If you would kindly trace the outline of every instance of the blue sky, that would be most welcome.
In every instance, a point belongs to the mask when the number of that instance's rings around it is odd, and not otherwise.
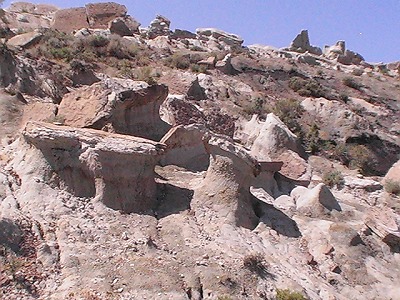
[[[321,47],[333,44],[338,40],[345,40],[347,49],[359,52],[368,62],[387,62],[400,60],[400,0],[246,0],[210,0],[192,1],[172,0],[152,1],[122,0],[116,2],[126,5],[130,14],[138,20],[143,26],[147,26],[156,14],[161,14],[171,19],[171,28],[187,29],[194,32],[197,27],[215,27],[241,36],[247,45],[256,43],[278,47],[288,46],[292,40],[301,29],[308,29],[310,38],[311,44]],[[81,6],[89,2],[77,0],[67,1],[54,0],[50,1],[30,1],[34,3],[51,3],[60,7],[70,7]],[[2,7],[7,7],[12,2],[7,0]],[[107,1],[91,1],[95,2],[109,2]]]

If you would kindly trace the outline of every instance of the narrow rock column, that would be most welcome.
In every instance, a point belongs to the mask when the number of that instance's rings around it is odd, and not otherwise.
[[[206,138],[205,142],[205,146],[210,156],[210,164],[205,177],[202,183],[195,191],[192,206],[198,219],[203,219],[204,224],[209,227],[217,226],[218,227],[224,223],[247,228],[252,230],[257,225],[258,219],[253,209],[254,199],[250,192],[250,184],[253,179],[259,172],[259,167],[257,161],[250,156],[242,147],[227,140],[213,135],[211,138]]]

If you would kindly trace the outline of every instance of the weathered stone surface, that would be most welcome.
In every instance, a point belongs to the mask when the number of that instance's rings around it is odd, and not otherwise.
[[[85,6],[88,21],[91,28],[97,28],[104,29],[108,27],[109,22],[119,17],[125,17],[127,13],[127,9],[124,5],[118,4],[114,2],[108,2],[104,3],[90,3]]]
[[[365,217],[365,225],[369,228],[377,235],[382,239],[382,241],[393,247],[400,247],[400,216],[394,213],[390,208],[386,207],[382,207],[380,208],[373,208],[369,210]]]
[[[71,8],[58,10],[54,15],[53,20],[51,26],[52,29],[58,30],[62,32],[69,33],[73,32],[74,30],[78,30],[82,28],[86,28],[89,27],[86,11],[85,7],[79,7],[75,8]]]
[[[312,217],[317,217],[322,215],[329,211],[335,210],[340,211],[342,210],[334,195],[330,192],[329,188],[322,183],[318,184],[318,185],[307,192],[295,198],[296,204],[296,210],[300,213]]]
[[[302,30],[296,37],[292,42],[288,49],[291,51],[301,52],[305,52],[307,51],[313,54],[319,55],[323,54],[321,49],[317,47],[311,46],[309,39],[308,32],[307,30]]]
[[[400,160],[399,160],[391,167],[387,173],[384,178],[384,182],[392,181],[393,182],[398,182],[400,185]]]
[[[32,32],[25,33],[18,35],[17,35],[11,38],[7,41],[7,46],[9,46],[19,48],[28,48],[33,45],[37,44],[39,42],[43,35],[41,32],[34,31]]]
[[[139,33],[138,29],[140,25],[140,23],[136,21],[136,20],[129,16],[124,16],[126,17],[119,17],[113,20],[109,23],[109,29],[111,33],[112,34],[116,34],[122,36],[131,36],[135,33]]]
[[[271,113],[267,115],[265,122],[260,122],[258,128],[253,129],[254,131],[250,133],[248,140],[252,144],[251,149],[252,154],[256,156],[260,160],[268,160],[268,158],[276,157],[278,156],[287,149],[297,153],[301,153],[301,147],[297,138],[278,117]]]
[[[199,39],[205,39],[207,40],[211,38],[211,37],[219,41],[231,46],[241,46],[244,40],[239,37],[239,36],[234,34],[228,33],[219,29],[213,28],[197,28],[196,32],[199,37]]]
[[[26,140],[40,149],[54,170],[71,191],[78,196],[95,197],[109,207],[127,212],[148,212],[154,207],[156,198],[156,185],[154,179],[154,167],[165,146],[163,144],[140,138],[108,133],[90,129],[80,129],[35,122],[28,122],[23,132]]]
[[[231,58],[232,56],[231,54],[227,54],[223,59],[223,60],[216,62],[215,67],[218,70],[228,75],[234,75],[238,73],[239,73],[233,66],[231,62]]]
[[[169,125],[162,121],[159,114],[160,105],[165,99],[168,93],[168,88],[163,85],[156,85],[150,86],[144,82],[118,79],[107,79],[87,87],[82,87],[66,95],[62,101],[59,110],[59,114],[65,116],[65,124],[70,126],[102,129],[119,133],[152,139],[158,141],[170,129]]]
[[[198,61],[197,64],[201,66],[203,66],[210,70],[215,68],[216,61],[216,57],[215,56],[211,56],[206,59]]]
[[[166,151],[160,162],[163,166],[172,164],[178,166],[186,168],[186,169],[198,171],[207,169],[209,162],[209,155],[207,152],[203,142],[203,137],[208,131],[205,127],[199,124],[193,124],[185,126],[181,125],[171,128],[167,134],[159,141],[167,146]]]

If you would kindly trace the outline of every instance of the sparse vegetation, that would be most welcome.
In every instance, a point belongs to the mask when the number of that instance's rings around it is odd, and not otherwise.
[[[158,74],[154,72],[154,71],[151,67],[147,66],[146,67],[142,67],[135,70],[135,74],[134,75],[136,80],[143,81],[144,81],[150,85],[156,84],[157,82],[157,80],[155,78]]]
[[[384,187],[387,192],[394,195],[400,196],[400,182],[395,181],[391,180],[387,180],[385,183]]]
[[[326,172],[323,176],[323,181],[327,186],[332,187],[337,186],[335,187],[340,187],[343,185],[344,181],[344,179],[342,174],[340,171],[334,170],[335,171]]]
[[[289,290],[290,289],[278,289],[277,288],[276,293],[277,291],[276,300],[305,300],[308,299],[304,297],[301,293]]]
[[[357,168],[364,175],[369,175],[373,174],[374,167],[375,161],[373,155],[373,153],[364,145],[351,145],[353,146],[349,146],[349,150],[348,151],[350,158],[349,166],[352,168]]]
[[[189,68],[191,64],[190,57],[190,55],[186,53],[178,52],[176,52],[171,56],[165,59],[164,62],[165,65],[170,67],[178,69],[182,69],[184,70]]]
[[[351,77],[346,77],[342,79],[342,82],[344,85],[357,90],[361,90],[362,86],[362,85],[357,82]]]
[[[252,272],[259,275],[259,276],[264,278],[268,275],[270,275],[268,271],[267,270],[267,264],[262,254],[261,253],[257,253],[255,254],[251,254],[244,257],[243,262],[243,266]]]
[[[300,96],[309,97],[323,97],[327,94],[326,93],[322,86],[315,80],[311,79],[303,79],[299,77],[292,77],[289,82],[289,86],[293,91],[297,92]]]
[[[301,116],[303,114],[304,110],[299,101],[292,99],[282,99],[278,100],[272,108],[268,108],[267,110],[273,113],[279,117],[288,127],[291,131],[301,136],[302,134],[302,130],[298,120]]]

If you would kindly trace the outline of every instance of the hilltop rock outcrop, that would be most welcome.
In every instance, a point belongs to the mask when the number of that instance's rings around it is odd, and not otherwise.
[[[320,55],[322,54],[322,50],[319,47],[311,46],[309,39],[308,30],[302,30],[295,38],[291,43],[288,49],[290,51],[300,52],[302,53],[308,51],[308,52],[313,54]]]
[[[170,127],[168,124],[161,120],[159,113],[161,103],[166,99],[168,92],[168,88],[163,85],[154,85],[150,86],[144,82],[139,82],[114,78],[105,80],[86,87],[82,87],[66,95],[62,101],[59,110],[59,114],[65,118],[65,125],[79,127],[102,129],[113,132],[147,138],[159,141],[163,135],[167,132]]]
[[[324,56],[325,56],[330,59],[335,59],[340,63],[347,65],[359,65],[364,59],[360,54],[350,50],[346,50],[345,43],[345,41],[338,41],[335,45],[331,46],[325,46],[323,52]]]
[[[25,139],[39,149],[70,192],[81,197],[94,197],[109,207],[127,212],[149,212],[154,207],[156,199],[156,189],[154,167],[164,148],[163,144],[140,138],[108,133],[89,129],[80,129],[63,126],[50,125],[45,123],[28,122],[23,132]]]

